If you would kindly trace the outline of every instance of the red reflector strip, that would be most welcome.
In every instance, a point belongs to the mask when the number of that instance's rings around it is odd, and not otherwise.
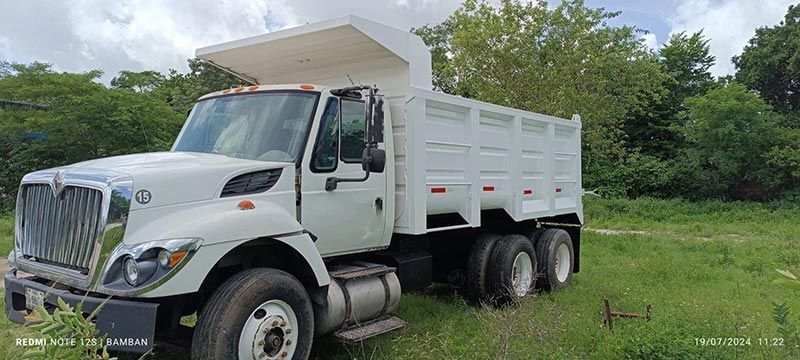
[[[446,193],[446,188],[444,187],[433,187],[435,188],[431,188],[431,193]]]
[[[562,188],[558,187],[560,188],[555,188],[555,192],[560,193],[558,192],[562,192]]]
[[[531,195],[533,194],[533,190],[531,189],[524,189],[523,191],[523,195]]]
[[[493,186],[483,186],[483,191],[487,192],[491,192],[495,190],[495,187]]]

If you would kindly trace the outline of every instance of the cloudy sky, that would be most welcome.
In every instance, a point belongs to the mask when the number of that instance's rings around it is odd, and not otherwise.
[[[155,69],[165,72],[171,68],[186,71],[186,58],[193,56],[195,48],[293,26],[353,14],[403,29],[441,21],[460,5],[461,0],[341,0],[337,1],[315,0],[72,0],[5,0],[0,3],[0,60],[27,62],[35,60],[52,63],[60,70],[75,71],[101,69],[106,72],[105,81],[122,69],[134,70]],[[778,24],[790,4],[798,0],[587,0],[589,5],[623,12],[612,24],[631,24],[651,32],[641,39],[653,48],[662,44],[672,32],[702,30],[710,40],[711,51],[718,63],[712,70],[715,75],[731,74],[734,70],[729,58],[739,53],[757,27]]]

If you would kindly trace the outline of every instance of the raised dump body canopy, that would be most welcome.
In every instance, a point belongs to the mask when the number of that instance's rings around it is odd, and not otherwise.
[[[394,155],[395,170],[394,193],[395,218],[394,232],[406,234],[419,234],[456,228],[481,226],[481,210],[502,209],[516,221],[573,213],[582,223],[580,140],[581,123],[578,116],[572,121],[431,91],[431,56],[422,40],[413,34],[353,16],[307,25],[198,49],[196,56],[259,84],[285,84],[312,83],[329,86],[349,86],[351,77],[355,83],[377,85],[388,101],[391,113]]]
[[[264,34],[198,49],[196,53],[197,57],[208,61],[259,84],[280,84],[313,83],[329,86],[351,86],[348,76],[357,84],[377,84],[383,93],[391,97],[404,96],[410,87],[432,88],[431,75],[431,56],[424,42],[416,35],[354,16],[335,19]]]

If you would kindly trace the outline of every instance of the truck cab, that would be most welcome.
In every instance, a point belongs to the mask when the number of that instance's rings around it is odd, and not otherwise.
[[[403,327],[406,323],[394,314],[402,294],[438,282],[455,285],[470,302],[500,305],[525,298],[536,286],[552,292],[566,287],[580,267],[580,227],[583,221],[580,161],[580,116],[569,120],[432,92],[430,54],[419,36],[352,16],[197,49],[197,57],[249,83],[199,97],[170,151],[103,158],[27,174],[21,181],[16,210],[15,243],[9,258],[13,270],[5,275],[6,314],[17,323],[39,306],[49,310],[60,299],[73,306],[81,301],[87,314],[98,309],[97,328],[109,337],[109,349],[145,353],[158,341],[190,344],[194,359],[307,359],[315,336],[327,335],[351,343]],[[197,326],[181,326],[181,317],[197,314]]]
[[[255,85],[224,90],[201,97],[192,111],[172,150],[178,152],[208,153],[249,160],[289,163],[297,165],[288,173],[296,177],[296,208],[291,211],[305,231],[315,236],[317,240],[315,244],[322,256],[332,256],[365,251],[388,246],[392,231],[393,211],[384,209],[389,179],[393,179],[393,158],[379,170],[373,168],[363,181],[337,181],[336,192],[326,188],[334,179],[359,178],[364,176],[364,151],[368,144],[366,139],[367,99],[359,90],[340,91],[343,89],[309,84],[291,84],[287,85]],[[391,137],[391,114],[383,112],[382,105],[376,111],[381,111],[380,133],[386,128]],[[374,148],[385,152],[392,144],[374,142]],[[225,196],[239,196],[247,192],[235,193],[222,191]],[[330,207],[318,204],[335,204],[335,212]]]

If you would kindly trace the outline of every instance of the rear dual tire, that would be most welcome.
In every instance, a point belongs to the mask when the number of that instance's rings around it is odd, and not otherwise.
[[[464,297],[468,300],[476,303],[487,300],[489,292],[487,275],[492,255],[492,251],[495,245],[503,236],[495,234],[483,234],[474,242],[467,260],[466,273],[466,280],[462,290]]]
[[[539,276],[537,282],[537,286],[546,291],[556,291],[564,288],[570,283],[573,275],[574,251],[571,237],[564,229],[548,228],[539,232],[538,236],[535,240],[535,250],[537,255]]]
[[[491,292],[496,303],[502,305],[519,300],[528,295],[534,286],[537,265],[535,251],[531,241],[522,235],[508,235],[500,239],[493,250],[488,275]]]
[[[466,280],[463,290],[465,298],[472,302],[502,304],[517,300],[527,295],[533,287],[535,280],[536,258],[533,246],[528,239],[520,235],[511,235],[503,236],[495,234],[483,234],[474,242],[467,260],[466,269]]]

